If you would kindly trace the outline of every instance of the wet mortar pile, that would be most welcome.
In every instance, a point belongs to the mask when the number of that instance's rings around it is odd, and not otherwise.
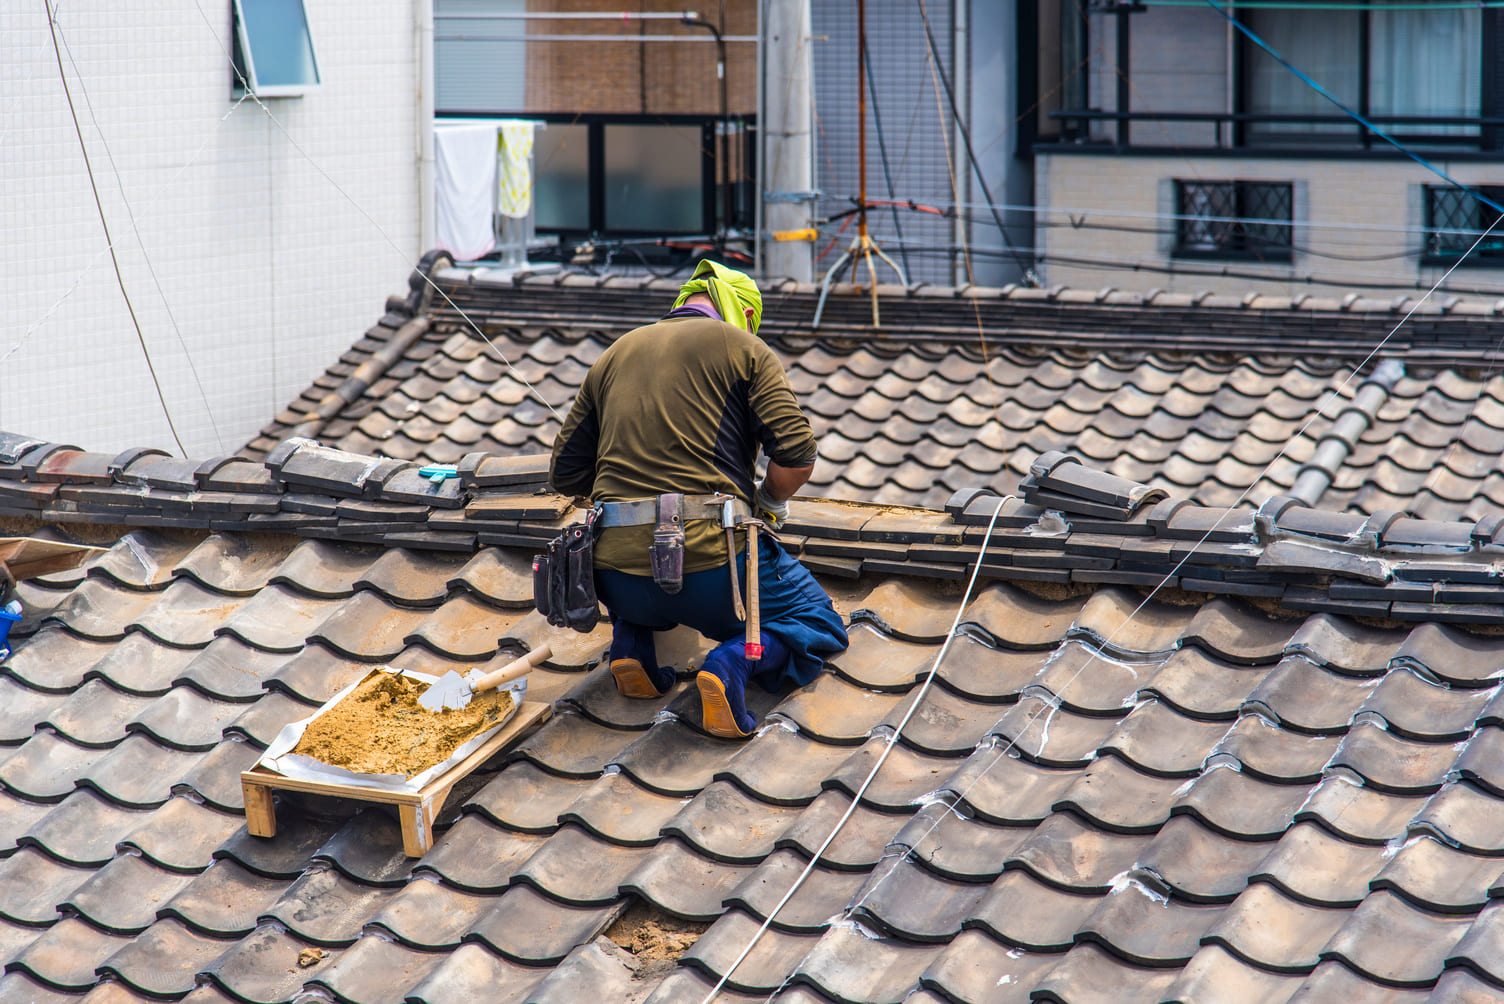
[[[514,705],[509,691],[495,690],[474,695],[466,708],[432,712],[422,708],[417,701],[429,685],[399,674],[379,672],[368,677],[336,705],[312,720],[292,752],[353,772],[413,776],[448,759],[461,744],[503,721]]]

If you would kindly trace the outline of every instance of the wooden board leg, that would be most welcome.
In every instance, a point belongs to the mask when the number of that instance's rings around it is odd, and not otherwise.
[[[272,790],[268,787],[243,780],[242,787],[248,831],[251,835],[263,837],[273,837],[276,833],[276,820],[273,802]]]
[[[398,805],[405,854],[410,857],[422,857],[431,846],[433,821],[436,812],[432,800],[418,804]]]

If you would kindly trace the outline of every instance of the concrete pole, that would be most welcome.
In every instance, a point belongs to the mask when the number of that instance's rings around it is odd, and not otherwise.
[[[793,231],[810,227],[813,208],[813,105],[810,0],[766,0],[763,36],[766,41],[765,120],[761,134],[763,147],[762,174],[763,228],[765,232]],[[813,281],[812,242],[802,240],[788,241],[767,240],[764,246],[762,274],[769,279],[789,277],[806,284]]]

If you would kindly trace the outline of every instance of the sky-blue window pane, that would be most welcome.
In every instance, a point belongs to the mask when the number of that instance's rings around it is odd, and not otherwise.
[[[239,0],[257,88],[304,85],[316,85],[319,81],[303,0]]]

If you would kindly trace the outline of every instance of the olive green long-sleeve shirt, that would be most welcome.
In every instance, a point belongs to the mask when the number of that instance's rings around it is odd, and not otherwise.
[[[590,369],[553,448],[549,481],[558,492],[604,501],[644,499],[671,492],[695,494],[729,493],[751,504],[758,448],[781,467],[802,468],[814,463],[817,443],[778,359],[761,339],[732,325],[692,312],[675,312],[661,321],[630,331],[610,346]],[[654,527],[644,525],[603,530],[596,544],[596,565],[634,574],[651,574],[647,552]],[[727,561],[725,538],[713,518],[687,523],[685,572],[706,570]]]

